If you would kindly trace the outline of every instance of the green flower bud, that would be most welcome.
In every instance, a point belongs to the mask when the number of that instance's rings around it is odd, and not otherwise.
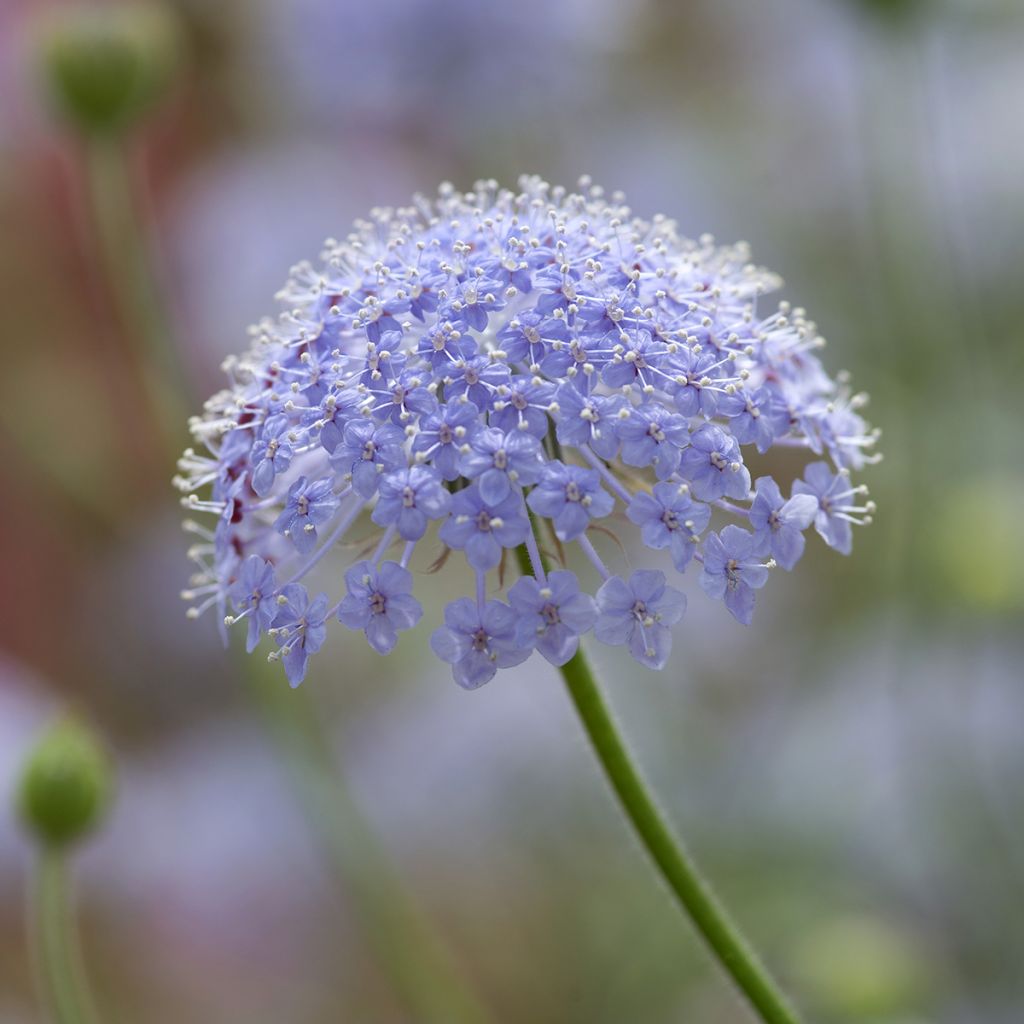
[[[66,846],[84,836],[97,825],[110,801],[113,785],[111,766],[106,754],[91,732],[75,721],[63,720],[50,727],[40,739],[25,764],[18,792],[19,811],[28,828],[41,843],[54,847]]]
[[[178,56],[178,36],[175,25],[163,8],[131,5],[62,11],[43,26],[40,43],[42,67],[49,91],[62,116],[86,135],[114,134],[130,127],[162,98],[171,79]]]

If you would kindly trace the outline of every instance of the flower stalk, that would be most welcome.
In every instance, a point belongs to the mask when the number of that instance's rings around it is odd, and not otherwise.
[[[573,657],[558,669],[605,775],[645,849],[655,863],[681,909],[685,912],[723,969],[730,975],[765,1024],[800,1024],[798,1016],[732,920],[678,838],[672,832],[628,750],[581,645]],[[516,552],[522,574],[529,575],[534,571],[526,547],[519,547]]]
[[[71,913],[67,855],[65,848],[50,846],[39,848],[34,884],[30,899],[30,928],[39,987],[55,1024],[98,1024],[99,1020],[84,977],[75,926]]]

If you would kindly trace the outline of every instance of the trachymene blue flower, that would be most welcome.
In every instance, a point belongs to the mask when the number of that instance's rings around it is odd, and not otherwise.
[[[292,686],[297,686],[305,676],[309,657],[319,651],[326,637],[325,620],[328,614],[328,599],[326,594],[320,594],[310,602],[306,588],[296,583],[289,583],[282,587],[277,597],[278,610],[269,633],[281,648],[277,653],[283,662],[288,680]]]
[[[552,571],[542,585],[533,577],[522,577],[509,588],[509,601],[518,616],[516,627],[517,640],[524,649],[533,646],[550,662],[557,666],[563,665],[576,653],[581,635],[592,628],[597,616],[597,607],[594,598],[580,591],[578,580],[574,573],[567,571]]]
[[[751,624],[755,600],[754,590],[762,588],[768,580],[770,564],[763,562],[758,554],[758,542],[754,535],[736,525],[728,525],[719,534],[713,533],[704,540],[703,569],[700,579],[701,586],[710,597],[722,599],[730,612],[740,623]]]
[[[434,200],[418,197],[408,207],[376,210],[341,241],[329,240],[321,266],[299,264],[280,295],[287,312],[256,327],[251,351],[227,364],[230,383],[191,424],[197,444],[184,454],[177,480],[190,510],[215,515],[210,529],[189,519],[198,571],[186,593],[196,614],[217,607],[226,625],[247,620],[247,648],[269,634],[293,684],[301,679],[334,614],[384,653],[421,617],[409,565],[418,550],[439,570],[448,549],[462,553],[472,572],[474,594],[450,603],[432,644],[463,686],[477,686],[535,650],[557,665],[571,656],[591,624],[599,640],[625,645],[644,666],[662,667],[685,602],[660,571],[638,570],[625,582],[608,567],[590,538],[634,523],[647,550],[668,551],[677,574],[700,562],[702,587],[745,623],[773,562],[793,568],[811,521],[830,547],[849,551],[853,524],[869,521],[874,507],[848,476],[878,458],[871,454],[876,437],[859,415],[865,399],[828,377],[819,360],[821,340],[801,309],[763,307],[778,279],[750,264],[746,247],[687,240],[663,217],[647,222],[588,182],[577,195],[526,177],[516,193],[484,181],[465,195],[446,185]],[[751,494],[750,467],[777,446],[817,459],[786,489],[762,472]],[[541,552],[560,559],[580,553],[604,582],[593,599],[563,567],[547,571]],[[534,573],[508,585],[509,606],[487,595],[506,586],[510,550],[524,545]],[[335,597],[310,599],[301,581],[315,568],[334,575]],[[342,587],[326,556],[359,551]]]
[[[573,465],[566,465],[557,460],[551,462],[544,468],[536,487],[530,492],[527,502],[533,512],[551,521],[556,535],[562,541],[574,540],[584,533],[592,519],[609,515],[615,506],[614,498],[601,487],[601,477],[597,470]]]
[[[485,573],[497,567],[501,559],[502,549],[513,548],[523,543],[531,529],[519,495],[510,495],[501,501],[493,504],[485,502],[476,483],[469,487],[455,494],[449,517],[439,530],[439,536],[449,547],[465,551],[467,560],[474,570]]]
[[[642,491],[637,493],[626,510],[628,519],[641,527],[643,543],[656,550],[668,547],[676,570],[680,573],[684,572],[692,558],[701,533],[711,518],[711,509],[707,504],[691,501],[687,484],[660,482],[654,486],[652,494]]]
[[[431,637],[431,647],[438,657],[452,665],[454,678],[459,685],[467,689],[474,689],[489,681],[495,675],[497,668],[513,666],[525,660],[531,652],[531,646],[524,645],[516,638],[516,613],[507,605],[494,599],[481,604],[469,598],[460,598],[445,607],[445,625],[435,630]]]
[[[594,627],[595,636],[604,643],[614,645],[627,644],[633,657],[649,668],[661,669],[667,661],[672,642],[670,627],[682,618],[686,607],[686,596],[676,589],[667,585],[664,573],[656,570],[638,570],[632,573],[628,582],[617,576],[607,579],[597,591],[596,600],[599,614]]]
[[[396,644],[398,632],[414,628],[422,616],[422,607],[412,595],[413,579],[408,570],[393,562],[384,562],[376,569],[371,562],[363,561],[352,566],[345,574],[347,593],[338,606],[338,620],[350,629],[363,630],[371,647],[381,654],[389,654]]]
[[[818,503],[812,495],[797,493],[787,501],[783,499],[777,484],[771,477],[762,477],[756,481],[754,498],[750,511],[750,521],[759,545],[785,570],[792,570],[802,554],[805,546],[804,530],[813,522],[818,511]]]

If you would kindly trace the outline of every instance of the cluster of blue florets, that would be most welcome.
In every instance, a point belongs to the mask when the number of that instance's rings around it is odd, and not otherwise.
[[[435,569],[450,551],[461,552],[476,577],[475,593],[449,603],[430,643],[463,687],[474,688],[536,651],[558,666],[573,656],[583,633],[623,646],[650,669],[664,666],[686,599],[659,569],[636,570],[624,578],[610,570],[590,538],[632,522],[648,549],[667,550],[677,574],[698,563],[701,588],[745,624],[751,621],[755,597],[774,566],[793,569],[812,524],[828,545],[846,554],[851,548],[851,525],[869,520],[873,508],[849,474],[871,460],[875,438],[857,411],[864,399],[825,374],[816,354],[823,342],[802,311],[784,304],[764,314],[759,297],[779,285],[776,277],[749,264],[746,248],[682,239],[669,219],[636,220],[621,200],[583,182],[577,195],[528,177],[514,193],[487,182],[464,194],[448,186],[405,209],[377,209],[343,241],[328,240],[320,268],[299,264],[279,296],[289,309],[278,321],[258,325],[250,353],[225,364],[232,383],[191,424],[199,446],[184,453],[178,480],[188,508],[214,513],[216,526],[186,525],[200,537],[190,553],[200,568],[187,594],[194,614],[217,607],[226,625],[245,623],[250,651],[268,634],[292,684],[300,682],[333,617],[385,654],[423,617],[409,564],[417,545],[428,545]],[[310,596],[302,582],[326,554],[337,550],[365,511],[378,532],[339,579],[338,596]],[[770,475],[752,480],[747,462],[782,445],[811,459],[786,495]],[[572,546],[582,552],[600,583],[592,597],[565,566]],[[517,578],[500,601],[509,555],[523,545],[533,574]]]

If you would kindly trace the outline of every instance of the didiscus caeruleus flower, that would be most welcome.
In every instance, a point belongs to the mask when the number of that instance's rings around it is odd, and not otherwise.
[[[475,577],[474,593],[449,603],[430,643],[460,684],[473,689],[535,651],[556,665],[565,664],[589,630],[654,669],[664,666],[686,599],[664,570],[655,567],[615,576],[592,543],[592,533],[634,534],[651,552],[667,551],[675,577],[697,562],[700,587],[746,624],[774,566],[794,569],[811,525],[829,546],[848,553],[854,524],[868,522],[874,507],[850,475],[872,461],[875,438],[858,411],[865,399],[826,374],[817,355],[824,342],[801,308],[764,306],[778,279],[750,263],[746,247],[685,239],[667,218],[636,219],[622,200],[584,182],[577,194],[525,177],[515,193],[485,181],[466,194],[444,185],[435,199],[416,197],[408,208],[375,210],[343,240],[328,240],[320,265],[299,264],[280,294],[286,312],[257,326],[250,351],[225,363],[230,383],[191,424],[197,443],[179,463],[186,507],[214,515],[213,525],[186,524],[199,538],[191,553],[199,569],[187,594],[193,615],[216,607],[227,625],[244,621],[249,649],[269,635],[293,685],[300,682],[332,619],[363,633],[373,649],[386,654],[423,615],[409,561],[422,544],[440,568],[445,548],[464,556]],[[335,568],[335,594],[310,597],[303,580],[327,555],[340,550],[359,519],[361,540],[378,530],[347,570]],[[791,484],[751,471],[766,452],[781,446],[814,458]],[[590,583],[564,568],[546,570],[542,550],[563,560],[574,547],[593,568]],[[501,600],[509,552],[524,544],[533,573],[514,582]]]

